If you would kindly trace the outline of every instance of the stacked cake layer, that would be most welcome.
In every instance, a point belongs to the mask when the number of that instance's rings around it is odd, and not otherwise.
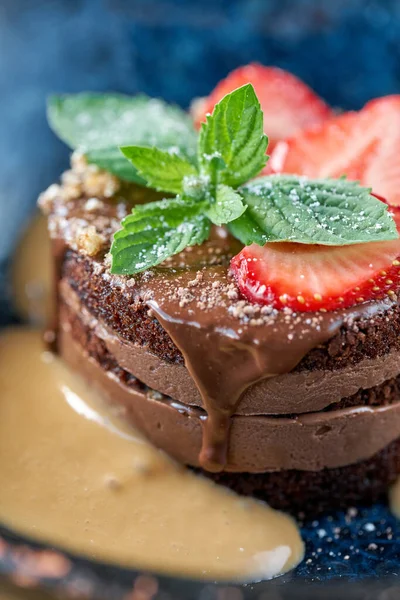
[[[69,363],[102,390],[112,403],[123,408],[127,418],[155,444],[183,463],[203,470],[219,481],[242,492],[258,496],[278,506],[302,507],[311,501],[322,506],[362,499],[369,501],[381,496],[400,471],[398,452],[400,432],[400,312],[395,300],[365,303],[350,309],[328,313],[295,313],[288,310],[278,311],[243,301],[229,272],[229,260],[238,250],[237,243],[222,229],[216,229],[211,239],[202,246],[189,249],[155,269],[133,277],[111,275],[107,253],[112,236],[122,216],[129,210],[129,202],[121,196],[89,198],[87,194],[71,196],[62,188],[55,188],[41,199],[49,218],[49,229],[54,242],[58,312],[56,328],[59,352]]]

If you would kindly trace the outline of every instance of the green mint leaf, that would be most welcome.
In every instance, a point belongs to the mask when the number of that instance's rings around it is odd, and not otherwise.
[[[220,226],[228,223],[240,217],[246,209],[246,207],[243,203],[240,194],[228,186],[222,184],[217,187],[216,194],[216,201],[211,204],[205,213],[210,220],[216,225]]]
[[[241,217],[229,225],[230,232],[246,245],[254,242],[262,245],[267,242],[288,241],[308,244],[343,245],[397,239],[398,235],[395,223],[384,203],[369,194],[371,190],[345,179],[310,180],[303,177],[288,175],[273,175],[259,178],[242,187],[240,191],[247,210]]]
[[[250,211],[246,209],[246,212],[239,218],[229,223],[228,228],[232,235],[246,246],[255,243],[262,246],[268,241],[268,237],[263,230],[254,219]]]
[[[154,147],[132,146],[125,146],[120,148],[121,152],[133,165],[149,186],[161,191],[179,194],[183,192],[183,178],[190,177],[196,176],[197,172],[194,166],[184,158],[175,153],[168,152]]]
[[[120,94],[83,93],[74,95],[52,96],[48,102],[48,121],[55,133],[73,149],[78,149],[85,153],[89,161],[125,180],[143,184],[144,180],[138,174],[133,165],[126,160],[119,150],[119,146],[134,145],[156,146],[161,149],[175,153],[195,164],[197,147],[197,136],[190,118],[183,110],[159,100],[140,96],[131,97]]]
[[[201,204],[183,200],[179,198],[158,201],[143,205],[136,206],[128,216],[121,223],[122,229],[115,233],[111,249],[112,261],[112,273],[127,275],[137,273],[159,264],[171,256],[180,252],[186,247],[203,243],[208,238],[210,231],[210,221],[202,214],[203,208]]]
[[[258,100],[252,85],[248,84],[225,96],[215,107],[212,115],[207,116],[207,122],[202,125],[199,138],[199,161],[202,172],[211,176],[217,170],[217,181],[235,188],[258,174],[266,164],[267,158],[265,153],[269,141],[263,130],[263,114]]]

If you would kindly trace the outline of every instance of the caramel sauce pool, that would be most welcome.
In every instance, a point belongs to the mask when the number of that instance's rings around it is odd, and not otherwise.
[[[254,581],[274,577],[295,567],[303,559],[304,548],[297,526],[290,517],[257,501],[243,498],[177,464],[147,442],[129,426],[119,419],[83,381],[69,371],[58,358],[44,350],[40,332],[33,329],[17,328],[0,332],[0,522],[18,533],[94,559],[133,568],[213,580]],[[14,281],[19,281],[16,291],[19,298],[18,305],[29,309],[24,313],[32,316],[32,307],[20,296],[29,290],[29,280],[46,281],[46,269],[41,262],[43,235],[31,236],[26,252],[19,254],[15,267]]]
[[[12,274],[12,283],[16,307],[20,315],[26,320],[36,325],[44,326],[52,313],[53,309],[53,304],[51,291],[52,287],[52,265],[50,243],[46,220],[42,215],[37,214],[33,219],[31,224],[22,236],[21,242],[15,253]]]

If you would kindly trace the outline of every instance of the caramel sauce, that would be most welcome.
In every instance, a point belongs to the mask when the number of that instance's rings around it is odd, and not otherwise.
[[[218,580],[222,579],[252,581],[273,577],[294,567],[303,557],[303,544],[296,526],[291,518],[256,501],[242,498],[172,462],[167,456],[154,448],[110,411],[84,382],[78,379],[53,355],[43,350],[40,333],[22,328],[3,332],[0,340],[0,522],[20,533],[98,560],[137,568]]]
[[[16,532],[94,559],[135,568],[215,580],[253,581],[277,576],[296,566],[303,557],[303,544],[297,526],[291,518],[257,501],[242,498],[180,466],[154,447],[118,417],[86,383],[70,372],[56,356],[45,350],[40,333],[32,329],[18,328],[0,333],[0,510],[0,522]],[[14,262],[13,281],[17,309],[31,323],[43,325],[53,312],[52,275],[49,244],[44,218],[37,217],[25,235]]]
[[[12,277],[13,294],[17,310],[21,317],[35,325],[44,326],[52,313],[53,309],[53,299],[51,291],[53,287],[53,262],[50,247],[49,235],[47,229],[47,222],[44,216],[37,214],[23,236],[20,244],[16,251],[13,264]]]

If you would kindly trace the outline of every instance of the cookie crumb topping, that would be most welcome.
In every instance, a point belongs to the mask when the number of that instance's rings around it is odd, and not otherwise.
[[[98,233],[93,225],[90,225],[81,232],[78,236],[75,242],[78,250],[91,257],[96,256],[103,248],[106,243],[105,237]]]
[[[55,184],[50,185],[39,197],[38,204],[45,214],[51,213],[53,209],[54,203],[57,199],[66,202],[79,199],[83,196],[88,196],[86,211],[91,211],[101,209],[101,202],[99,198],[110,198],[116,194],[120,188],[120,181],[112,174],[102,170],[95,165],[88,163],[83,154],[76,151],[71,156],[71,168],[63,173],[61,177],[61,185]]]

